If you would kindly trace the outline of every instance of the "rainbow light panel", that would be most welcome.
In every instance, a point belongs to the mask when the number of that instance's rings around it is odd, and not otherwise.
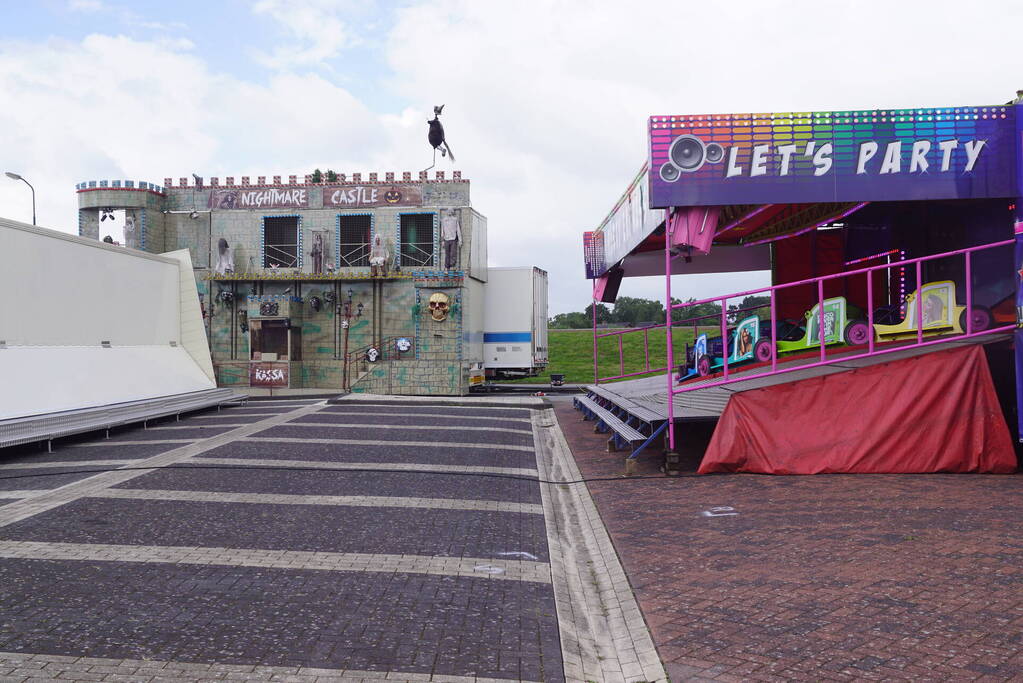
[[[840,201],[873,201],[1016,196],[1016,105],[947,108],[654,116],[649,119],[650,159],[650,207]]]

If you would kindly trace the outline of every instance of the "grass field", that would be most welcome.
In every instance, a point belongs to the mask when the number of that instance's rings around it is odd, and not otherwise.
[[[540,376],[517,381],[524,383],[549,383],[551,373],[564,373],[566,383],[593,383],[593,344],[592,329],[576,330],[549,330],[549,365]],[[644,337],[643,332],[631,332],[621,336],[624,361],[624,373],[642,372],[645,368]],[[598,340],[598,352],[599,370],[601,377],[622,374],[619,364],[618,337],[606,337]],[[663,329],[652,329],[648,333],[651,368],[665,368],[665,334]],[[679,363],[683,357],[685,344],[693,341],[693,329],[675,328],[673,332],[673,342],[675,346],[675,358]],[[605,333],[613,330],[600,330]]]

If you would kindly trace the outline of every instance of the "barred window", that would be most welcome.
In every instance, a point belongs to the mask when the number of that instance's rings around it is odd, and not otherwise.
[[[401,214],[400,219],[400,266],[405,267],[434,267],[434,233],[435,229],[434,220],[434,214]]]
[[[369,265],[370,237],[372,219],[370,215],[341,215],[339,219],[339,236],[338,267],[357,267]]]
[[[298,253],[298,232],[299,218],[294,216],[268,216],[264,219],[264,245],[263,268],[278,267],[298,267],[299,263]]]

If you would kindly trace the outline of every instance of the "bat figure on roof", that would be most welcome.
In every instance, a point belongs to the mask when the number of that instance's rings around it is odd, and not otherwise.
[[[453,154],[445,138],[444,128],[439,120],[439,116],[442,112],[444,105],[434,106],[434,118],[428,121],[429,129],[428,136],[428,140],[434,149],[434,164],[435,162],[436,149],[440,149],[442,156],[448,156],[453,163],[455,160]]]

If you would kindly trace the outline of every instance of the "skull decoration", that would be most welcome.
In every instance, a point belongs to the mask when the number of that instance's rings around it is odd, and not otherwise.
[[[433,320],[440,322],[446,320],[449,310],[449,296],[443,293],[438,292],[431,295],[429,301],[429,308]]]
[[[379,350],[373,347],[369,347],[366,352],[366,360],[369,362],[374,363],[378,360],[379,356]]]

